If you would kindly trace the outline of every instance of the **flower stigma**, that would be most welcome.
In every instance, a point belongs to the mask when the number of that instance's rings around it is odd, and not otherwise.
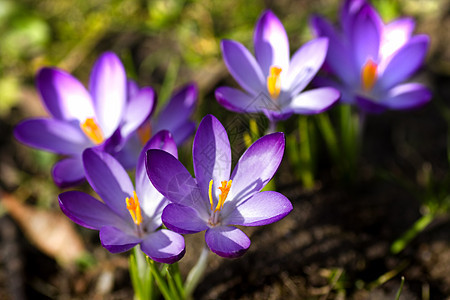
[[[376,82],[378,76],[377,71],[378,66],[372,59],[368,59],[368,60],[363,67],[361,71],[361,76],[362,86],[365,92],[366,91],[371,91],[374,86]]]
[[[104,140],[102,130],[94,120],[93,118],[87,118],[85,121],[80,123],[80,126],[82,130],[85,134],[93,143],[97,145],[101,144]]]
[[[221,192],[219,196],[219,199],[215,209],[214,208],[214,203],[212,195],[212,191],[213,181],[212,178],[209,183],[209,188],[208,193],[211,206],[211,209],[212,213],[209,221],[210,225],[215,225],[219,222],[218,215],[220,214],[216,213],[222,209],[230,189],[231,188],[232,180],[226,181],[221,181],[222,186],[217,188],[221,191]]]
[[[139,227],[142,222],[142,217],[140,205],[139,200],[135,191],[133,191],[133,197],[127,197],[126,200],[126,206],[135,224]]]
[[[267,87],[270,97],[274,100],[278,99],[281,89],[281,83],[280,74],[282,70],[280,67],[272,66],[270,68],[270,73],[268,77],[267,78]]]

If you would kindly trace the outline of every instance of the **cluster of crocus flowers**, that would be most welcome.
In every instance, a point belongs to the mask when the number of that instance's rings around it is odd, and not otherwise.
[[[120,163],[112,156],[95,148],[87,149],[83,152],[82,158],[88,182],[94,190],[101,198],[102,202],[87,194],[77,191],[68,191],[59,195],[59,201],[61,209],[71,220],[82,226],[99,231],[100,239],[103,247],[113,253],[124,252],[139,244],[142,251],[154,261],[165,263],[172,263],[182,258],[185,252],[185,244],[182,236],[167,229],[161,229],[161,213],[168,202],[153,186],[147,176],[144,162],[147,149],[161,149],[177,157],[176,145],[170,133],[166,131],[160,131],[143,148],[136,167],[136,182],[134,187],[127,173]]]
[[[148,175],[155,188],[171,202],[164,210],[162,216],[163,223],[167,228],[179,233],[187,234],[200,232],[206,230],[205,236],[206,242],[211,251],[223,257],[238,257],[245,253],[250,245],[250,239],[238,228],[232,225],[255,226],[269,224],[279,220],[286,216],[292,209],[292,205],[288,199],[280,193],[272,191],[259,192],[269,182],[276,171],[282,159],[285,145],[284,133],[275,133],[262,137],[249,147],[239,160],[231,174],[231,151],[227,134],[221,123],[213,115],[207,115],[201,122],[196,133],[192,150],[195,180],[183,165],[172,154],[159,150],[148,150],[146,164]]]
[[[414,108],[423,105],[431,99],[431,92],[424,86],[417,83],[403,83],[421,67],[427,51],[429,39],[426,35],[412,35],[414,28],[414,21],[409,18],[403,18],[384,24],[376,10],[363,0],[346,0],[342,7],[340,15],[340,29],[336,29],[324,19],[318,16],[312,18],[312,26],[317,36],[329,38],[329,47],[324,66],[325,71],[328,71],[331,77],[319,77],[315,82],[319,86],[332,86],[338,89],[342,94],[341,101],[347,103],[358,105],[361,109],[367,112],[377,113],[389,109],[397,110]]]
[[[148,88],[142,89],[131,98],[127,100],[126,74],[122,63],[114,53],[106,52],[96,62],[91,73],[89,85],[89,91],[75,78],[66,72],[56,68],[42,68],[37,75],[37,86],[45,106],[51,117],[47,118],[36,118],[23,121],[15,129],[15,137],[26,145],[68,156],[56,164],[52,171],[53,178],[56,184],[61,187],[71,186],[81,182],[85,178],[81,155],[84,149],[94,147],[104,149],[115,149],[148,118],[154,104],[154,94],[152,89]]]
[[[84,181],[85,177],[81,155],[86,148],[94,148],[109,153],[118,159],[123,166],[128,169],[135,167],[140,151],[152,134],[164,129],[171,131],[179,144],[195,131],[195,123],[189,120],[197,100],[197,87],[193,84],[187,85],[172,96],[156,122],[150,128],[150,117],[156,105],[156,95],[152,88],[148,87],[139,88],[135,82],[127,80],[124,68],[120,60],[114,53],[106,52],[95,63],[90,77],[89,91],[75,78],[66,72],[56,68],[42,68],[37,75],[37,86],[45,106],[51,117],[25,120],[15,128],[15,137],[24,144],[66,156],[53,167],[52,173],[55,183],[60,187],[74,186]]]
[[[297,50],[291,59],[289,55],[289,41],[285,30],[279,19],[270,11],[265,11],[257,22],[254,34],[254,47],[256,58],[240,43],[232,40],[223,40],[221,46],[223,57],[228,70],[244,91],[228,87],[219,87],[215,92],[216,98],[221,105],[230,110],[241,113],[264,113],[273,122],[287,119],[293,114],[316,114],[324,111],[339,99],[339,92],[331,87],[324,87],[302,92],[311,81],[323,64],[328,48],[328,38],[318,38],[310,41]]]

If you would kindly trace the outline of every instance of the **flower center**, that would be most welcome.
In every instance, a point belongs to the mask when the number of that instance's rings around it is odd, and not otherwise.
[[[278,99],[281,89],[281,83],[280,74],[282,70],[280,67],[272,66],[270,68],[270,73],[268,77],[267,78],[267,87],[270,97],[274,100]]]
[[[80,123],[80,126],[82,130],[85,134],[93,143],[97,145],[102,143],[104,140],[102,130],[94,120],[93,118],[87,118],[85,121]]]
[[[135,191],[133,191],[133,197],[127,197],[126,200],[126,206],[135,224],[139,227],[139,226],[142,222],[142,217],[140,205],[139,200]]]
[[[378,75],[377,72],[378,65],[371,59],[369,58],[368,60],[363,67],[361,71],[361,77],[362,87],[364,91],[371,91],[374,86],[377,80]]]
[[[231,188],[232,180],[226,181],[221,181],[222,186],[217,188],[221,191],[221,192],[219,196],[219,200],[215,209],[214,209],[213,205],[214,203],[212,195],[212,191],[213,182],[212,178],[209,184],[209,198],[211,206],[211,210],[214,214],[222,209],[230,189]]]
[[[151,136],[152,132],[152,130],[150,122],[146,122],[137,129],[137,132],[140,142],[144,145],[148,142]]]

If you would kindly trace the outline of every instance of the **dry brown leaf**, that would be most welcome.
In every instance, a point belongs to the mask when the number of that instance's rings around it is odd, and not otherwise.
[[[3,194],[1,200],[2,204],[18,224],[26,236],[36,247],[49,256],[54,258],[63,265],[72,263],[83,255],[86,252],[84,244],[79,235],[74,229],[74,227],[70,220],[60,212],[46,211],[22,203],[12,195]]]

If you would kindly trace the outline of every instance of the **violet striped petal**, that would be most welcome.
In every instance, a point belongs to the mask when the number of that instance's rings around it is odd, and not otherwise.
[[[353,53],[354,53],[357,65],[361,69],[366,64],[369,59],[371,59],[376,63],[378,63],[378,56],[380,43],[381,31],[382,29],[376,13],[372,7],[365,5],[355,19],[353,26],[352,37]]]
[[[328,109],[339,99],[340,95],[339,91],[334,88],[328,87],[324,87],[306,91],[300,94],[293,99],[289,105],[289,109],[293,111],[294,113],[307,115],[320,113]]]
[[[63,188],[75,186],[85,181],[85,173],[82,161],[81,156],[77,156],[63,159],[57,162],[53,167],[52,172],[52,176],[55,183],[58,187]]]
[[[193,146],[193,162],[195,177],[199,188],[203,198],[208,199],[208,193],[210,180],[213,180],[212,194],[214,198],[218,199],[218,189],[221,185],[221,181],[228,181],[230,176],[231,164],[231,150],[227,132],[221,123],[213,115],[207,115],[202,119],[195,136]]]
[[[95,116],[92,100],[90,95],[84,86],[75,78],[66,72],[55,68],[43,68],[38,72],[36,80],[38,89],[45,105],[50,114],[55,118],[61,120],[71,120],[75,119],[83,123],[87,118],[91,118]]]
[[[166,197],[169,201],[194,208],[199,211],[206,213],[209,205],[209,201],[201,196],[201,194],[196,182],[184,166],[174,157],[170,154],[164,151],[155,149],[151,149],[147,151],[146,164],[147,173],[152,183],[158,191]]]
[[[359,82],[359,69],[356,65],[350,50],[344,43],[339,35],[328,21],[318,16],[313,16],[311,20],[311,25],[318,37],[324,37],[328,38],[328,45],[325,63],[338,78],[350,85],[352,85]]]
[[[85,148],[93,145],[83,133],[78,124],[73,124],[57,119],[47,119],[40,118],[36,119],[29,119],[22,122],[15,127],[14,134],[16,139],[25,144],[32,147],[57,153],[69,155],[80,154]]]
[[[222,54],[226,65],[230,73],[239,84],[243,88],[252,95],[258,95],[261,91],[266,90],[266,80],[258,63],[249,51],[241,44],[235,41],[229,40],[222,40],[221,44]]]
[[[132,223],[132,219],[126,207],[126,198],[133,196],[134,189],[130,179],[127,173],[117,160],[110,155],[95,149],[90,148],[84,151],[82,157],[87,179],[94,191],[98,194],[108,207],[125,220]]]
[[[153,126],[153,130],[156,132],[163,129],[168,130],[173,133],[174,129],[180,126],[185,124],[189,119],[194,111],[198,96],[198,89],[196,84],[192,83],[185,86],[178,90],[172,95],[167,104],[161,111],[158,116],[157,120]]]
[[[386,89],[388,89],[400,83],[409,78],[412,74],[416,72],[423,63],[429,44],[429,38],[425,35],[417,35],[410,39],[410,41],[397,52],[392,58],[386,67],[379,80],[379,85]]]
[[[266,77],[269,75],[270,67],[275,66],[279,67],[283,70],[287,70],[289,63],[289,43],[286,31],[278,18],[269,9],[262,14],[257,23],[254,34],[254,47],[256,59],[261,67],[263,73]]]
[[[194,208],[173,203],[171,203],[165,207],[162,216],[162,220],[164,224],[168,229],[172,230],[177,233],[186,234],[196,233],[207,229],[206,221],[202,219]]]
[[[239,229],[235,227],[231,226],[219,226],[217,227],[209,228],[205,234],[205,239],[207,244],[211,251],[222,257],[229,258],[235,258],[243,255],[247,251],[250,246],[251,242],[249,238]]]
[[[286,197],[279,193],[272,191],[265,191],[263,192],[257,193],[250,198],[240,204],[232,211],[230,215],[226,216],[223,221],[224,224],[250,226],[257,226],[269,224],[280,220],[286,216],[293,208],[291,202]]]
[[[121,128],[121,135],[125,138],[131,134],[140,126],[146,121],[150,114],[153,109],[155,102],[155,94],[153,89],[149,87],[143,87],[136,95],[129,99],[123,116]]]
[[[107,138],[112,135],[115,130],[119,127],[125,107],[127,96],[127,81],[124,68],[120,60],[117,55],[111,52],[106,52],[97,60],[92,70],[89,85],[89,89],[92,95],[97,119],[98,122],[103,131],[104,138]]]
[[[180,235],[169,230],[162,229],[152,233],[145,237],[141,244],[141,250],[150,257],[154,261],[162,263],[171,264],[179,260],[184,256],[185,252],[185,245],[184,238]]]
[[[134,247],[138,244],[142,242],[142,239],[134,235],[128,234],[117,228],[113,226],[105,226],[100,229],[100,234],[99,234],[102,246],[106,249],[112,253],[118,253],[128,251]]]
[[[264,100],[272,101],[264,94],[260,94],[256,96],[252,96],[240,90],[229,87],[222,86],[215,90],[215,96],[217,100],[221,105],[229,110],[240,113],[246,112],[249,113],[258,113],[263,111],[274,105],[269,106]]]
[[[60,194],[58,197],[61,210],[74,222],[86,228],[97,230],[104,226],[116,226],[119,224],[125,225],[121,219],[108,207],[104,203],[85,193],[78,191],[69,191]]]
[[[425,104],[431,100],[432,95],[430,90],[424,86],[420,84],[414,83],[407,83],[405,84],[399,85],[390,90],[387,97],[383,102],[388,108],[401,110],[408,109],[416,108],[421,106]]]
[[[233,181],[227,199],[223,208],[223,214],[226,215],[242,201],[244,201],[258,192],[269,182],[278,168],[283,156],[285,145],[285,138],[283,133],[277,132],[262,137],[252,144],[244,153],[239,160],[234,169],[231,178]]]
[[[296,96],[300,92],[310,83],[312,79],[317,73],[321,67],[327,55],[328,43],[328,38],[322,37],[310,41],[297,50],[297,51],[293,56],[288,71],[287,79],[289,80],[288,86],[292,96]]]

